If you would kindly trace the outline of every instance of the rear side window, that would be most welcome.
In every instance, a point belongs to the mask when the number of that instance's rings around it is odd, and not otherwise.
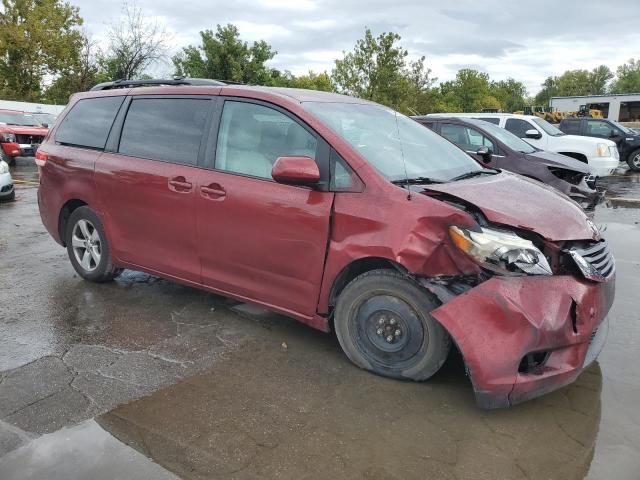
[[[143,158],[166,161],[179,164],[196,165],[210,105],[210,99],[190,98],[141,98],[132,100],[123,127],[119,148],[119,153]]]
[[[56,142],[63,144],[96,149],[104,149],[108,135],[116,115],[125,98],[121,96],[102,97],[83,99],[78,101],[64,118],[57,129],[55,137]]]
[[[561,129],[564,133],[569,134],[576,134],[576,135],[580,133],[580,122],[582,121],[564,121],[561,125]]]
[[[536,129],[525,120],[509,118],[506,122],[505,129],[509,131],[515,135],[521,138],[526,138],[526,130]]]
[[[475,119],[485,121],[499,126],[500,120],[499,118],[491,117],[474,117]]]

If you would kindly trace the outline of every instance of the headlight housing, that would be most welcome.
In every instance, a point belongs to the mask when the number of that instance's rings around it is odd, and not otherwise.
[[[12,133],[0,133],[0,137],[2,140],[2,142],[12,143],[16,142],[16,138],[14,134]]]
[[[611,150],[610,150],[608,145],[604,143],[598,143],[596,147],[596,155],[599,157],[607,157],[611,156]]]
[[[481,228],[480,232],[474,231],[458,226],[450,226],[449,231],[450,237],[456,246],[468,255],[477,263],[484,268],[503,275],[552,275],[552,271],[544,254],[530,241],[519,236],[512,232],[486,228]]]
[[[9,172],[9,168],[8,164],[4,161],[0,161],[0,174],[5,174]]]

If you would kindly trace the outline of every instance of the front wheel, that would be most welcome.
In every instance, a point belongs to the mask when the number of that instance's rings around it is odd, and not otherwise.
[[[112,263],[108,244],[103,226],[98,216],[87,205],[74,210],[68,220],[65,238],[69,258],[76,272],[84,279],[95,282],[108,282],[118,275],[122,270],[115,267]]]
[[[429,378],[437,372],[446,360],[451,346],[451,341],[447,332],[429,313],[440,305],[432,295],[399,273],[391,270],[375,270],[360,275],[347,285],[341,293],[336,306],[334,324],[337,337],[346,355],[356,365],[377,374],[393,378],[421,381]]]
[[[630,154],[627,160],[630,169],[634,171],[640,171],[640,149],[639,149],[630,153]]]

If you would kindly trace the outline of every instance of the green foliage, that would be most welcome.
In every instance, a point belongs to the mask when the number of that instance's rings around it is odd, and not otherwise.
[[[611,89],[612,93],[635,93],[640,92],[640,60],[629,59],[629,61],[617,68],[617,78],[613,83]]]
[[[396,45],[401,38],[398,34],[390,32],[380,34],[377,38],[366,28],[364,38],[357,41],[352,52],[343,52],[343,58],[336,60],[331,79],[338,92],[378,102],[405,112],[413,112],[416,98],[427,93],[434,80],[429,77],[431,72],[424,64],[424,57],[415,62],[407,62],[408,51]],[[424,96],[423,103],[430,100],[428,96]]]
[[[309,71],[307,75],[295,76],[288,71],[286,71],[282,74],[275,69],[272,74],[271,85],[272,86],[307,89],[331,92],[333,91],[333,87],[330,76],[326,72],[318,73],[311,71]]]
[[[562,75],[553,77],[548,77],[542,85],[542,90],[536,95],[535,100],[536,104],[544,105],[548,105],[551,97],[558,96],[571,96],[596,95],[605,94],[608,90],[608,84],[614,76],[610,69],[606,65],[602,65],[590,71],[582,69],[565,71]]]
[[[507,80],[493,81],[490,85],[489,90],[492,96],[497,100],[499,107],[493,107],[496,108],[500,108],[507,112],[512,112],[521,108],[525,103],[525,99],[527,96],[527,91],[525,86],[523,83],[512,78],[508,78]],[[484,105],[483,108],[492,108],[488,105]]]
[[[4,98],[28,101],[38,100],[41,94],[43,79],[47,76],[60,74],[69,64],[76,62],[81,45],[81,34],[76,27],[82,24],[82,20],[78,13],[78,8],[60,0],[2,0],[3,11],[0,15],[0,95]]]
[[[191,77],[210,78],[251,84],[266,85],[273,83],[273,77],[281,76],[265,65],[267,61],[272,59],[277,53],[271,46],[264,41],[255,42],[250,46],[240,39],[240,35],[236,26],[230,24],[225,26],[217,25],[216,33],[210,30],[200,31],[202,45],[185,47],[180,53],[173,57],[177,75],[183,75]]]

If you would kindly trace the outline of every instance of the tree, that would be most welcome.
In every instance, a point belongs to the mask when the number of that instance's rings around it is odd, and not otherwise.
[[[640,60],[629,59],[629,61],[617,68],[617,77],[611,87],[612,93],[635,93],[640,92]]]
[[[432,85],[434,80],[430,78],[431,71],[424,66],[424,57],[414,62],[407,62],[408,51],[396,45],[401,38],[398,34],[390,32],[384,33],[375,38],[370,29],[366,29],[364,38],[357,41],[352,52],[343,52],[343,58],[335,61],[335,67],[332,72],[331,79],[338,92],[378,102],[412,114],[415,110],[415,103],[417,95],[425,95]]]
[[[601,95],[607,93],[608,89],[609,83],[614,77],[614,75],[608,67],[604,65],[600,65],[592,70],[589,75],[589,89],[590,95]]]
[[[62,104],[66,104],[73,93],[89,90],[93,86],[101,81],[107,80],[105,74],[99,72],[99,67],[97,63],[97,48],[94,42],[84,34],[81,41],[81,49],[74,63],[63,69],[61,73],[44,92],[43,99],[46,103]]]
[[[614,77],[611,71],[606,65],[601,65],[590,71],[583,69],[565,71],[562,75],[554,77],[548,77],[542,85],[542,89],[535,97],[537,104],[544,105],[548,105],[551,97],[558,96],[575,96],[598,95],[606,93],[608,89],[608,83]]]
[[[309,71],[307,75],[295,76],[288,71],[281,73],[274,69],[271,84],[273,86],[308,89],[315,90],[326,91],[328,92],[333,91],[333,87],[330,76],[326,72],[318,73],[311,71]]]
[[[477,112],[484,108],[500,108],[500,103],[495,97],[491,95],[490,89],[489,76],[485,73],[470,69],[460,69],[456,75],[456,79],[452,81],[444,82],[440,85],[440,90],[443,97],[442,101],[454,111],[469,112]]]
[[[81,42],[81,34],[77,27],[83,23],[77,8],[59,0],[2,0],[2,12],[0,12],[0,94],[5,98],[30,101],[39,99],[45,77],[57,74],[76,61]]]
[[[210,30],[200,31],[202,45],[198,46],[189,45],[172,58],[177,74],[191,77],[210,78],[259,85],[271,84],[274,77],[281,74],[266,66],[266,62],[274,58],[277,52],[263,40],[255,42],[250,46],[240,39],[240,34],[236,26],[229,24],[225,26],[217,25],[216,33]]]
[[[492,96],[500,102],[500,106],[504,111],[511,112],[516,111],[522,108],[525,103],[525,99],[527,96],[527,91],[525,86],[523,83],[512,78],[508,78],[507,80],[493,81],[490,83],[489,90]],[[483,108],[489,108],[487,104]]]
[[[113,80],[118,79],[136,79],[141,77],[148,66],[166,56],[167,48],[167,36],[165,30],[156,22],[151,22],[146,19],[138,7],[130,7],[125,3],[123,21],[111,25],[108,33],[109,39],[109,44],[106,52],[101,52],[98,57],[98,63],[102,72],[105,77]]]

